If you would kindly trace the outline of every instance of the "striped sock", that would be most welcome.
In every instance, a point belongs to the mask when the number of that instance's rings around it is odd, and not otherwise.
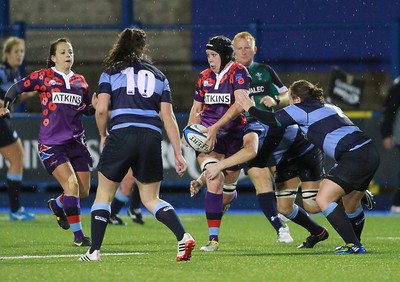
[[[62,211],[64,207],[63,200],[64,202],[63,196],[64,198],[64,194],[59,195],[56,199],[56,200],[51,203],[52,207],[52,210],[57,213],[61,211],[61,209]]]
[[[209,241],[216,240],[218,243],[219,239],[218,237],[223,213],[223,195],[221,194],[215,194],[208,192],[207,191],[205,198],[205,208],[206,216],[209,232]]]
[[[84,237],[84,233],[83,233],[80,214],[80,202],[78,197],[72,196],[65,196],[64,194],[63,200],[64,206],[64,210],[67,217],[67,220],[70,225],[74,235],[74,240],[80,239],[80,238]]]

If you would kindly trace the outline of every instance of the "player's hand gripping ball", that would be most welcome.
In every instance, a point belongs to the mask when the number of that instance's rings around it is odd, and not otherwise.
[[[205,144],[206,138],[207,140],[207,136],[204,132],[203,134],[202,131],[207,128],[200,124],[193,124],[186,126],[183,131],[183,134],[186,141],[189,146],[196,151],[199,152],[207,153],[211,151],[208,144]]]

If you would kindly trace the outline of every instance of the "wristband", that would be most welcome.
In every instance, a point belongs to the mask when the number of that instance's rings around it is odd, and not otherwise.
[[[272,96],[272,97],[275,101],[277,104],[278,106],[280,102],[280,98],[279,95],[274,95],[276,96]]]

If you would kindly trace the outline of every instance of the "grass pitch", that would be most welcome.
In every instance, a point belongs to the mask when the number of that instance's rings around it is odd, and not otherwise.
[[[102,261],[97,263],[84,263],[78,261],[79,256],[86,252],[87,248],[72,247],[72,231],[60,229],[51,214],[38,214],[38,218],[31,222],[10,222],[6,213],[0,214],[0,281],[234,281],[399,281],[400,275],[398,264],[400,245],[400,236],[399,217],[367,215],[362,241],[367,250],[367,255],[333,255],[335,248],[344,243],[322,215],[313,216],[318,222],[327,227],[330,233],[329,239],[316,245],[313,249],[301,250],[295,249],[308,235],[307,231],[293,223],[288,222],[295,242],[291,244],[276,244],[276,235],[273,229],[262,214],[231,214],[224,215],[220,236],[220,250],[212,253],[199,252],[199,248],[209,240],[205,216],[201,214],[182,214],[181,218],[186,228],[196,240],[197,244],[190,262],[175,262],[177,244],[174,235],[151,215],[144,215],[145,224],[140,226],[131,222],[127,216],[121,216],[129,224],[125,226],[108,226],[102,249]],[[84,231],[90,236],[90,223],[89,214],[82,214]]]

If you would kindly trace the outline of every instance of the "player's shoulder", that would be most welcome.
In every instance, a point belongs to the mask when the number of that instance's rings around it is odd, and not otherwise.
[[[255,69],[259,69],[268,70],[268,71],[272,70],[272,67],[269,65],[265,63],[256,62],[252,62],[252,65],[251,63],[250,68]]]
[[[244,65],[238,62],[234,62],[231,67],[231,69],[240,69],[238,70],[246,69]]]
[[[229,73],[233,74],[234,73],[238,73],[247,74],[250,78],[250,76],[249,72],[245,66],[240,63],[236,62],[234,62],[231,66],[229,72]]]
[[[74,74],[75,79],[79,79],[80,80],[85,81],[85,77],[81,74],[75,73]]]
[[[55,73],[53,69],[49,68],[44,68],[36,70],[35,70],[31,72],[28,76],[23,79],[23,80],[27,79],[32,80],[42,80],[42,82],[45,78],[46,77],[53,77]]]
[[[162,80],[164,80],[166,79],[166,75],[157,67],[152,63],[148,61],[143,60],[139,63],[142,67],[142,68],[146,69],[154,73],[156,77]]]
[[[208,68],[204,70],[199,73],[199,78],[206,78],[210,77],[213,73],[212,69],[210,68]]]

